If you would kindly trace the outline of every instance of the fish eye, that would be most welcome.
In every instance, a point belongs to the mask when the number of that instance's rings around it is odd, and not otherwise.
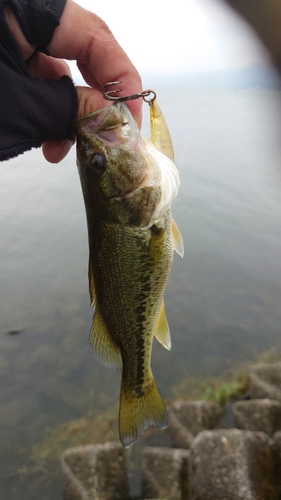
[[[97,176],[101,176],[105,171],[107,166],[106,161],[106,160],[103,154],[95,152],[89,157],[88,161],[88,165],[92,172],[93,171]]]

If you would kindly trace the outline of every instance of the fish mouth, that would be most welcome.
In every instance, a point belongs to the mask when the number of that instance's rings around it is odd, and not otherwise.
[[[77,120],[77,134],[96,137],[104,143],[111,146],[127,140],[129,133],[131,124],[129,118],[126,107],[123,103],[122,107],[119,102],[111,105],[91,113],[82,117]]]
[[[77,127],[80,133],[89,135],[96,135],[100,132],[104,131],[108,131],[119,127],[123,125],[127,125],[128,121],[117,105],[113,103],[113,105],[105,107],[82,117],[77,120]]]

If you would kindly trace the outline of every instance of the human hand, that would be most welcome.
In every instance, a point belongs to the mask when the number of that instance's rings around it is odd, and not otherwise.
[[[142,90],[140,76],[128,57],[118,43],[105,23],[96,15],[82,8],[72,0],[67,0],[59,25],[55,30],[52,40],[47,48],[50,56],[37,52],[35,47],[26,40],[11,9],[6,9],[6,19],[21,49],[25,60],[31,57],[28,67],[28,71],[32,77],[49,78],[59,78],[64,75],[71,76],[70,69],[63,59],[76,60],[79,69],[85,81],[91,87],[76,87],[78,95],[78,117],[85,115],[107,105],[100,90],[101,86],[111,81],[122,81],[123,95],[136,93]],[[42,148],[44,156],[49,162],[56,163],[60,161],[65,157],[72,145],[69,140],[61,141],[52,140],[44,143]],[[142,99],[127,102],[130,109],[139,126],[141,123],[141,113]]]

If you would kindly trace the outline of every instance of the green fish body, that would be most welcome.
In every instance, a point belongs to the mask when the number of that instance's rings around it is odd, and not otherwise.
[[[160,108],[154,106],[151,112],[151,136],[157,147],[141,137],[139,130],[126,105],[122,103],[117,103],[79,119],[77,134],[77,160],[86,210],[89,241],[89,284],[91,303],[95,309],[90,336],[90,342],[94,355],[106,365],[122,371],[119,418],[119,431],[121,443],[126,447],[134,443],[150,424],[163,428],[167,426],[167,415],[165,405],[158,391],[150,366],[153,335],[169,350],[171,346],[170,335],[165,313],[163,297],[172,263],[174,249],[183,254],[182,238],[171,216],[171,204],[177,193],[179,182],[178,173],[172,161],[166,155],[173,156],[171,143],[164,119],[159,118]],[[156,148],[160,146],[159,132],[161,128],[165,138],[165,156]]]

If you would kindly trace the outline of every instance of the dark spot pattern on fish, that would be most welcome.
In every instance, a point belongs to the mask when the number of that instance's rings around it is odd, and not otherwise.
[[[162,235],[160,234],[163,233],[163,227],[160,227],[155,224],[150,227],[150,229],[151,233],[156,236]]]
[[[137,314],[141,314],[145,312],[145,304],[142,302],[135,310],[135,311]]]
[[[144,337],[142,336],[137,339],[137,356],[138,362],[137,366],[136,387],[136,394],[137,398],[138,398],[142,397],[144,393],[143,388],[144,377],[145,357],[145,346]]]
[[[145,314],[139,314],[137,317],[137,323],[142,323],[144,322],[146,318]]]
[[[151,289],[151,285],[149,283],[145,283],[142,288],[144,290],[142,291],[149,292]]]
[[[141,213],[137,213],[133,214],[133,215],[129,217],[128,223],[131,225],[138,226],[141,222],[142,216],[141,218]]]

